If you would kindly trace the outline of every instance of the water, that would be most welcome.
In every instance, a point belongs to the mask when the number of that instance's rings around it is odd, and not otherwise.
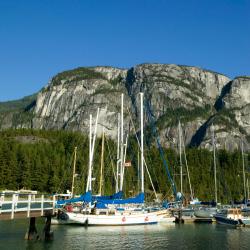
[[[119,249],[193,249],[250,249],[250,228],[240,228],[236,229],[221,225],[211,224],[155,225],[139,226],[117,227],[91,227],[87,228],[79,226],[60,225],[51,227],[54,232],[54,240],[50,242],[38,241],[25,241],[24,237],[28,224],[28,220],[16,220],[14,221],[0,221],[0,250],[6,250],[17,249],[42,250],[87,249],[103,249],[101,250]],[[37,229],[41,234],[44,224],[43,219],[37,221]]]

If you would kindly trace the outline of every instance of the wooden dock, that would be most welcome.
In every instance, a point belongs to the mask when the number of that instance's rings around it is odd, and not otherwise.
[[[20,194],[16,193],[12,194],[0,193],[0,220],[9,220],[25,218],[37,217],[50,216],[54,215],[55,211],[55,207],[56,201],[55,196],[46,196],[43,194],[39,195],[29,194]]]

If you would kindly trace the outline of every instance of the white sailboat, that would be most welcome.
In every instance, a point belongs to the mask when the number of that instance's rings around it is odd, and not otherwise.
[[[140,166],[141,170],[141,191],[136,197],[125,199],[121,199],[99,200],[96,204],[90,211],[89,208],[84,208],[79,212],[65,212],[66,215],[69,221],[80,224],[84,224],[90,226],[123,225],[137,225],[154,224],[160,222],[174,222],[174,217],[169,216],[169,213],[167,209],[155,211],[151,211],[144,207],[144,167],[143,144],[143,93],[140,93],[140,102],[141,110],[140,114],[141,120],[141,137],[140,146],[141,156],[140,158],[141,162]],[[121,134],[121,139],[120,161],[121,161],[119,174],[120,176],[120,192],[122,189],[124,174],[124,160],[123,135]],[[91,191],[91,170],[89,170],[89,178],[88,191]],[[121,113],[121,132],[123,131],[123,110]],[[122,110],[123,108],[123,94],[122,96]]]

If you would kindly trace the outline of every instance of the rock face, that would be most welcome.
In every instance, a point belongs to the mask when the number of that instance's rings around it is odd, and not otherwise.
[[[100,108],[99,123],[106,128],[111,136],[115,137],[114,122],[115,122],[119,104],[119,100],[121,92],[126,92],[125,86],[121,84],[120,79],[125,78],[126,74],[126,70],[117,69],[108,67],[98,67],[93,69],[86,69],[84,68],[62,73],[53,78],[52,80],[46,88],[38,94],[36,104],[34,111],[35,116],[32,121],[33,123],[33,127],[39,129],[65,129],[87,131],[89,124],[89,115],[91,114],[95,117],[98,108]]]
[[[244,130],[244,134],[249,135],[250,133],[250,77],[237,77],[232,83],[231,89],[227,96],[224,99],[225,104],[225,108],[229,110],[234,114],[237,124]]]
[[[139,92],[145,92],[145,113],[152,111],[158,128],[161,141],[165,146],[176,147],[178,139],[177,121],[181,120],[186,145],[211,148],[211,125],[214,123],[217,147],[233,150],[238,147],[240,140],[244,139],[245,148],[250,149],[250,77],[241,77],[231,80],[224,75],[195,67],[168,64],[142,64],[128,70],[108,67],[79,68],[57,74],[38,94],[32,104],[16,112],[15,119],[9,114],[8,119],[0,124],[2,128],[11,127],[31,127],[37,129],[58,129],[79,130],[88,134],[89,118],[90,113],[95,117],[98,107],[100,110],[98,131],[100,135],[103,126],[108,135],[115,139],[117,132],[117,118],[120,107],[120,95],[124,93],[125,132],[131,131],[131,116],[135,124],[138,129],[139,117]],[[150,136],[150,120],[145,116],[145,125]]]

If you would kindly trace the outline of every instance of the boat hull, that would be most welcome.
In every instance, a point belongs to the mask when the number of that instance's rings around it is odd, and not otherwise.
[[[204,209],[206,210],[201,209],[199,210],[195,210],[194,212],[194,216],[196,216],[198,218],[213,218],[213,217],[216,213],[216,209]]]
[[[233,219],[221,216],[214,215],[216,216],[214,216],[215,218],[217,223],[220,224],[234,226],[238,226],[240,225],[240,221],[237,219]]]
[[[154,214],[147,214],[129,215],[131,214],[125,215],[120,214],[118,215],[87,215],[79,213],[69,213],[68,211],[67,215],[69,216],[69,220],[75,222],[73,223],[83,224],[89,226],[101,226],[128,225],[149,224],[155,224],[159,221],[157,221],[157,216]]]
[[[112,226],[119,225],[117,226],[132,225],[143,225],[161,223],[174,223],[175,217],[171,216],[168,215],[168,211],[162,211],[143,213],[121,213],[109,215],[108,214],[104,215],[84,214],[80,213],[66,212],[67,218],[68,218],[68,222],[71,223],[80,224],[88,226]]]

